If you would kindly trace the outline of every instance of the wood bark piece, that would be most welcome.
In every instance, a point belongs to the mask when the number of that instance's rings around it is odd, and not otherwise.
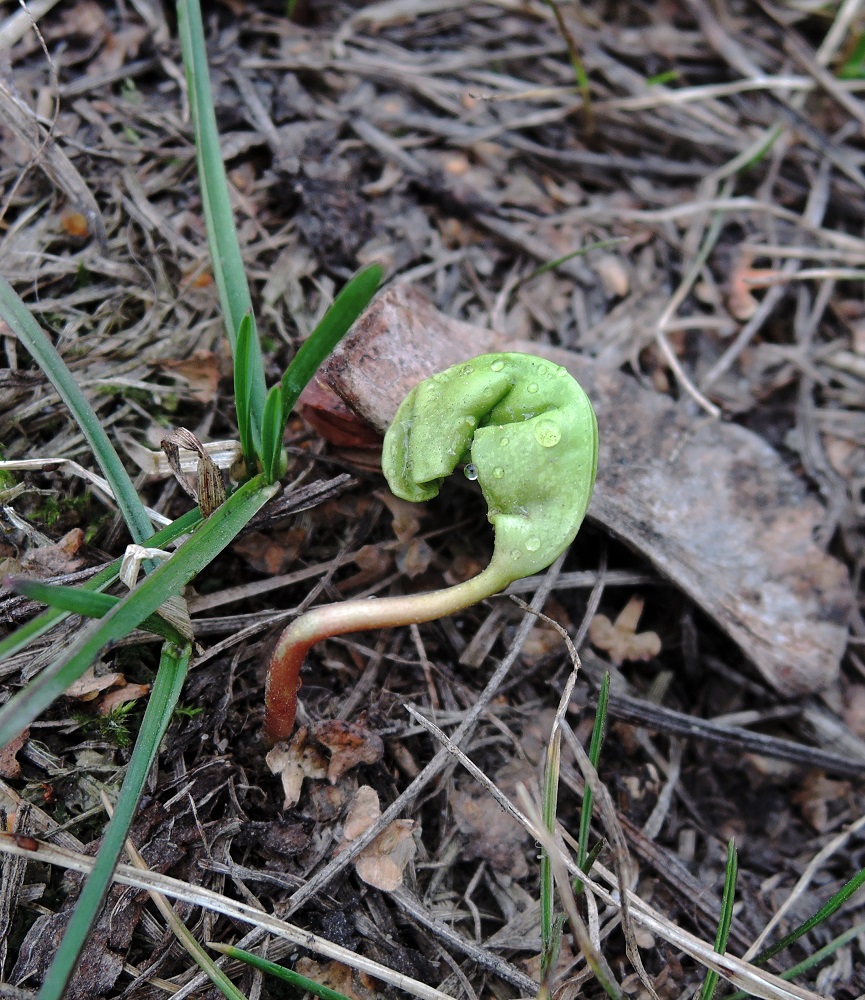
[[[764,439],[738,426],[692,415],[685,406],[641,387],[633,378],[567,350],[517,340],[446,317],[410,286],[395,286],[381,295],[318,373],[318,385],[331,388],[351,410],[383,433],[405,394],[419,381],[458,362],[489,351],[512,350],[538,354],[568,368],[594,403],[601,432],[597,485],[588,516],[648,558],[661,573],[680,587],[733,638],[774,689],[787,696],[825,689],[836,680],[847,637],[846,625],[852,599],[846,567],[815,546],[811,536],[822,520],[823,508]]]

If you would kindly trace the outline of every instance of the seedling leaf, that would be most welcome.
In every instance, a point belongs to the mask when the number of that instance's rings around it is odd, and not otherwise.
[[[283,427],[300,394],[325,359],[333,350],[363,311],[377,290],[383,275],[383,267],[373,263],[358,273],[345,285],[312,333],[298,351],[282,378]]]
[[[261,455],[262,467],[265,478],[268,483],[276,482],[282,474],[283,434],[285,425],[282,419],[283,413],[282,393],[281,386],[275,385],[269,391],[264,410],[262,429],[262,448]]]

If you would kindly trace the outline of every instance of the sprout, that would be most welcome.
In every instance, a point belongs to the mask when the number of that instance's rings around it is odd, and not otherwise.
[[[361,630],[423,622],[457,612],[550,565],[573,541],[586,513],[594,486],[598,448],[597,420],[587,395],[566,369],[538,357],[512,353],[482,355],[423,381],[407,395],[385,437],[381,466],[394,494],[409,501],[425,501],[437,495],[444,479],[465,462],[467,476],[479,482],[495,532],[494,552],[489,566],[478,575],[454,587],[417,595],[343,602],[314,609],[298,617],[280,636],[268,669],[264,734],[270,742],[288,738],[293,729],[301,667],[307,651],[322,638]]]

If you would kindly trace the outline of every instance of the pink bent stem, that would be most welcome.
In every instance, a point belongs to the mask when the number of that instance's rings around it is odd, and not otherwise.
[[[268,666],[263,734],[268,743],[289,739],[294,725],[302,664],[308,651],[320,640],[345,633],[426,622],[455,613],[504,589],[512,580],[497,568],[494,561],[477,576],[456,586],[422,594],[385,598],[373,598],[332,604],[313,609],[301,615],[284,630],[275,648]]]

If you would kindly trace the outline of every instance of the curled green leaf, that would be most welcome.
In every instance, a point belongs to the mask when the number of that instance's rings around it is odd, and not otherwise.
[[[493,561],[506,584],[544,569],[572,542],[582,522],[593,491],[597,465],[598,438],[596,417],[586,393],[566,369],[535,356],[513,353],[486,354],[425,380],[412,390],[401,405],[385,437],[382,466],[392,492],[405,500],[422,501],[436,496],[444,479],[465,461],[471,463],[489,509],[488,516],[496,531]]]
[[[451,614],[496,593],[515,580],[546,568],[572,543],[591,499],[597,466],[598,440],[596,417],[585,392],[565,369],[530,354],[486,354],[427,379],[412,390],[403,402],[385,438],[382,465],[392,491],[403,499],[420,502],[436,496],[443,480],[464,462],[481,487],[495,531],[494,555],[488,567],[478,575],[454,587],[410,596],[342,602],[314,609],[298,617],[280,636],[268,668],[264,734],[272,742],[288,738],[294,725],[302,663],[307,651],[322,638],[360,630],[416,623]]]

